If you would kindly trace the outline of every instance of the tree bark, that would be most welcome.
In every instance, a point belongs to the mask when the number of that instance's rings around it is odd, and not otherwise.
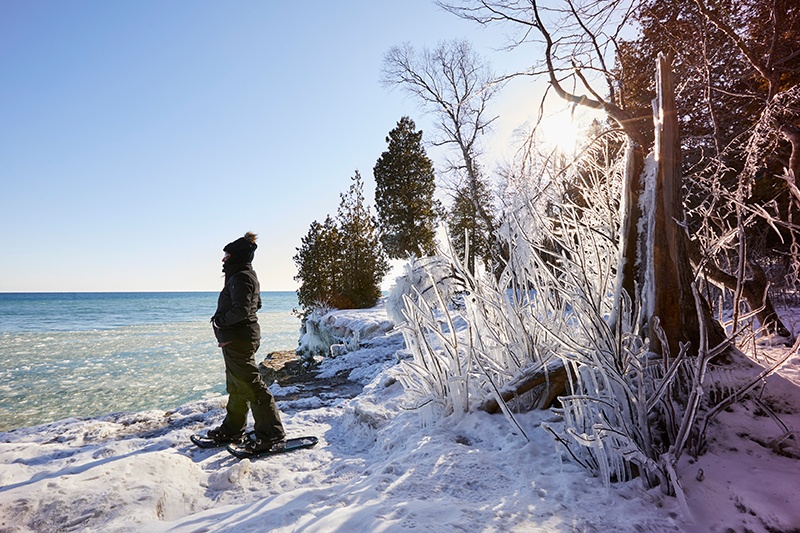
[[[694,349],[698,348],[700,327],[691,286],[693,277],[687,246],[687,237],[680,223],[684,220],[682,205],[681,178],[681,154],[679,128],[675,100],[670,57],[659,53],[656,73],[657,99],[654,108],[655,140],[655,154],[657,166],[653,211],[652,248],[650,257],[652,274],[649,278],[653,284],[645,298],[648,314],[651,344],[657,350],[667,348],[671,354],[679,353],[679,342],[691,342]],[[669,342],[669,347],[661,347],[653,327],[657,316]]]
[[[546,387],[536,404],[527,407],[543,409],[549,407],[555,400],[557,396],[562,395],[567,391],[568,373],[562,362],[557,365],[549,367],[545,366],[524,372],[518,377],[505,386],[500,393],[503,402],[508,403],[521,396],[538,388]],[[497,399],[493,397],[483,402],[478,408],[489,413],[496,413],[500,411],[500,405]]]

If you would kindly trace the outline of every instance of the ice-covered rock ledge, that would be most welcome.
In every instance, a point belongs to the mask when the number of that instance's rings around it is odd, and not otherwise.
[[[315,357],[336,357],[351,352],[357,351],[375,339],[384,337],[394,329],[394,323],[389,319],[382,302],[372,309],[332,310],[313,311],[304,321],[301,331],[301,337],[296,352],[301,358],[309,360]]]

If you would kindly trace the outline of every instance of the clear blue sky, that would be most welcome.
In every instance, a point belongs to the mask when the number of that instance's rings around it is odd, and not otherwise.
[[[462,37],[472,40],[478,52],[493,60],[492,46],[503,44],[500,28],[493,34],[442,11],[428,0],[327,2],[92,0],[0,0],[0,291],[109,291],[220,290],[221,247],[250,229],[260,235],[255,265],[264,290],[295,290],[293,256],[311,222],[334,213],[357,168],[366,181],[369,203],[374,205],[372,167],[386,146],[385,137],[402,115],[410,115],[424,131],[431,127],[413,100],[378,84],[383,55],[390,47],[407,41],[418,47],[433,47],[440,40]]]

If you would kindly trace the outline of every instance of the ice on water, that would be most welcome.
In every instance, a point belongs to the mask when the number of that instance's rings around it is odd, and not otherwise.
[[[0,431],[72,417],[90,417],[113,412],[171,408],[184,403],[224,392],[223,363],[208,320],[215,308],[216,293],[179,293],[156,295],[41,295],[29,295],[13,300],[5,294],[0,302]],[[294,293],[264,293],[265,306],[259,316],[263,337],[260,355],[275,350],[294,350],[299,334],[299,320],[291,313],[297,302]]]

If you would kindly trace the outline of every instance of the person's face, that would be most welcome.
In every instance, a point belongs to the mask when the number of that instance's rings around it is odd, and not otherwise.
[[[226,252],[223,257],[222,260],[223,265],[230,257],[231,256],[230,254]]]

